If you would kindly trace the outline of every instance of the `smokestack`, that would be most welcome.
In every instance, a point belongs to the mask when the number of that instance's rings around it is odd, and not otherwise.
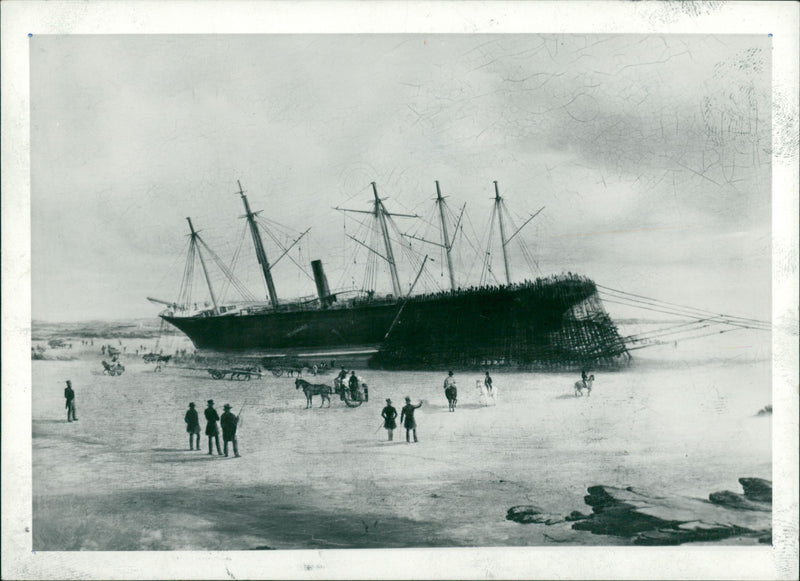
[[[331,303],[336,301],[336,296],[330,294],[328,283],[326,278],[321,260],[313,260],[311,264],[318,294],[322,308],[329,307]]]

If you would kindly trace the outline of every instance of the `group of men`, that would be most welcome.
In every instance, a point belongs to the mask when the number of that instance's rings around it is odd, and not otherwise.
[[[418,443],[416,428],[417,426],[414,417],[414,411],[422,406],[423,402],[421,400],[416,406],[412,404],[410,397],[405,397],[406,405],[402,408],[401,413],[400,420],[406,431],[406,442],[410,444],[410,436],[413,432],[413,439],[414,443]],[[388,441],[393,441],[393,431],[397,426],[395,419],[397,418],[397,411],[392,405],[391,399],[386,398],[386,405],[382,410],[381,415],[384,419],[384,427],[388,433]]]
[[[225,404],[222,416],[220,416],[215,408],[213,400],[208,400],[204,415],[207,422],[205,432],[208,438],[208,455],[213,455],[213,449],[212,444],[216,444],[217,455],[223,455],[220,449],[219,436],[219,429],[221,425],[224,447],[224,455],[228,458],[228,444],[231,443],[235,457],[240,457],[236,433],[240,417],[232,413],[230,404]],[[200,450],[200,427],[198,413],[195,408],[195,403],[191,402],[185,416],[186,429],[189,435],[190,450]]]
[[[406,442],[410,443],[411,436],[413,436],[413,442],[417,443],[418,439],[416,430],[417,426],[414,416],[414,412],[424,404],[421,400],[417,405],[411,404],[411,397],[405,397],[406,405],[401,409],[400,420],[406,431]],[[383,427],[387,430],[388,436],[388,441],[393,441],[393,430],[397,428],[396,420],[397,416],[397,411],[392,405],[391,399],[386,399],[386,405],[382,410],[381,415],[384,421]],[[457,391],[455,378],[452,369],[444,382],[444,390],[450,407],[449,411],[455,411],[457,399]],[[488,371],[485,372],[484,384],[488,393],[492,394],[492,385],[493,381]]]

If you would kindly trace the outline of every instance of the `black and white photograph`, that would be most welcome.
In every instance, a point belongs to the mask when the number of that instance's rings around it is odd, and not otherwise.
[[[226,6],[177,3],[8,4],[3,43],[23,50],[15,61],[4,51],[3,172],[3,361],[15,360],[3,375],[3,552],[15,558],[5,578],[797,578],[797,210],[797,4],[708,2],[440,3],[381,3],[232,3]]]

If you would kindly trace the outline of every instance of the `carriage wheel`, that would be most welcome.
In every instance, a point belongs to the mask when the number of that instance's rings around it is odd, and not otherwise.
[[[211,373],[212,378],[218,380],[224,378],[225,374],[224,372],[217,370],[210,370],[210,375]]]
[[[284,372],[282,368],[275,368],[271,369],[272,374],[276,377],[280,377],[282,376]]]
[[[115,376],[116,375],[116,371],[112,369],[108,371],[111,376]]]

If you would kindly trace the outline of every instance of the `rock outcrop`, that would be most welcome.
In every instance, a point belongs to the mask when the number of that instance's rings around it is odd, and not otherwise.
[[[708,500],[685,497],[671,497],[647,493],[630,487],[622,488],[601,485],[589,487],[585,502],[592,507],[592,514],[588,515],[575,511],[563,518],[546,513],[531,504],[509,508],[506,519],[522,523],[553,524],[566,521],[575,521],[571,529],[631,538],[636,545],[668,545],[702,541],[714,541],[736,536],[749,536],[758,538],[762,542],[771,542],[771,482],[757,478],[740,478],[744,494],[725,491],[711,493]]]

